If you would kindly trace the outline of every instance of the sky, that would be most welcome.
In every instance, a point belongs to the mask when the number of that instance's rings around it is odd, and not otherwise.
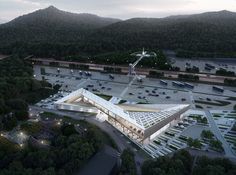
[[[236,11],[236,0],[0,0],[0,22],[5,22],[13,19],[21,15],[29,13],[39,9],[45,8],[52,5],[62,10],[78,13],[89,13],[96,14],[100,16],[118,18],[122,19],[126,19],[134,17],[163,17],[173,15],[188,14],[192,14],[210,11],[218,11],[223,10]]]

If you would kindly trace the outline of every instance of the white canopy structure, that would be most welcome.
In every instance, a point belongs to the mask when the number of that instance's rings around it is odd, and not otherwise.
[[[168,105],[162,104],[149,104],[121,105],[116,105],[88,91],[84,89],[80,89],[73,92],[67,96],[55,102],[55,108],[62,110],[68,110],[82,112],[98,113],[102,113],[106,116],[106,120],[122,132],[132,138],[140,142],[154,134],[165,127],[169,126],[172,121],[180,118],[180,115],[188,109],[190,105],[186,104],[172,104]]]

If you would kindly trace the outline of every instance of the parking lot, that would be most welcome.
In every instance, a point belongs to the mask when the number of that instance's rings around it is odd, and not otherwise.
[[[152,155],[153,155],[153,157],[163,156],[180,149],[184,149],[184,148],[188,147],[188,140],[189,138],[196,139],[200,140],[202,146],[201,150],[205,150],[207,145],[201,139],[201,135],[200,137],[202,131],[205,130],[209,129],[208,124],[206,124],[198,123],[197,120],[190,117],[188,116],[199,114],[199,111],[195,111],[191,110],[182,115],[185,115],[184,119],[178,122],[177,124],[170,127],[168,129],[157,136],[148,144],[144,147],[146,151]],[[201,115],[204,115],[204,112],[200,112]]]
[[[167,86],[160,82],[160,79],[147,78],[143,78],[141,83],[136,80],[138,79],[133,80],[133,77],[128,77],[127,75],[123,75],[113,74],[112,77],[108,74],[103,73],[99,72],[88,72],[84,71],[61,68],[59,69],[55,67],[44,67],[46,74],[44,75],[45,79],[54,85],[58,84],[62,85],[61,90],[58,96],[66,94],[71,92],[80,88],[84,88],[92,92],[99,94],[104,94],[121,98],[122,99],[131,103],[165,103],[172,104],[170,103],[179,104],[183,103],[196,104],[202,108],[219,109],[232,110],[235,103],[236,102],[229,97],[236,97],[236,88],[228,87],[222,87],[224,90],[224,92],[220,92],[212,90],[212,85],[203,84],[195,83],[188,83],[194,86],[193,88],[185,87],[181,87],[174,85],[172,80],[165,80]],[[35,77],[41,81],[42,77],[40,70],[41,66],[34,65]],[[46,99],[46,105],[53,102],[52,100]]]
[[[208,59],[188,59],[171,57],[170,59],[173,64],[173,66],[175,66],[179,67],[181,71],[185,71],[186,67],[191,67],[195,66],[198,67],[200,72],[203,73],[210,73],[215,74],[216,71],[220,69],[225,69],[229,71],[232,71],[236,73],[236,62],[234,58],[232,59],[228,58],[216,59],[212,60],[212,61]],[[214,68],[211,69],[207,68],[206,64],[208,64],[214,67]]]

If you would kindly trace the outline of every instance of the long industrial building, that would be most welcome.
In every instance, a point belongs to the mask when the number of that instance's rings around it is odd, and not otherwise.
[[[181,114],[188,110],[190,105],[186,104],[130,104],[116,105],[88,91],[84,89],[80,89],[73,92],[67,96],[55,102],[55,108],[62,110],[66,110],[91,113],[96,113],[98,118],[102,119],[107,121],[124,134],[138,144],[142,144],[148,141],[153,138],[173,124],[179,120],[181,116]]]

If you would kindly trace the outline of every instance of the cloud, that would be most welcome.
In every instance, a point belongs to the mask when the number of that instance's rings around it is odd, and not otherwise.
[[[186,14],[202,12],[207,11],[213,11],[226,9],[227,10],[236,11],[236,5],[235,0],[0,0],[0,12],[1,18],[6,19],[11,19],[19,15],[31,12],[37,9],[44,8],[50,5],[53,5],[58,8],[68,11],[79,13],[92,13],[104,16],[116,17],[125,19],[133,17],[142,17],[140,16],[149,17],[160,17],[177,14]]]

